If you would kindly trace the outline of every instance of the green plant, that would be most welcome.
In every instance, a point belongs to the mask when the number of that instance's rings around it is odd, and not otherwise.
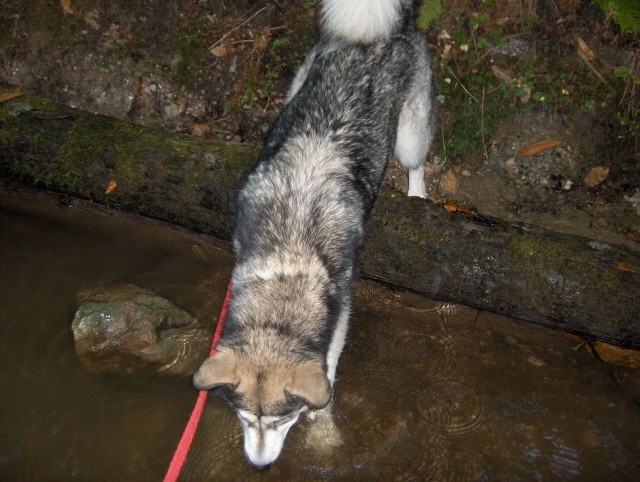
[[[622,32],[630,31],[631,32],[640,33],[640,2],[637,0],[595,0],[602,10],[612,17],[614,21],[618,24]]]
[[[193,68],[197,58],[201,56],[203,52],[197,41],[193,38],[182,36],[177,39],[177,49],[180,56],[180,60],[176,68],[176,78],[181,85],[187,85],[192,82],[194,77]]]
[[[418,12],[418,17],[416,23],[419,29],[425,30],[431,26],[439,17],[442,12],[442,4],[441,0],[425,0],[421,6]]]

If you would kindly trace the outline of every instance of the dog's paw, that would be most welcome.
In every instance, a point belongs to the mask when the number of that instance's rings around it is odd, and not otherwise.
[[[320,452],[325,453],[331,452],[334,448],[343,444],[342,436],[336,424],[332,411],[332,404],[322,409],[307,412],[307,418],[313,422],[308,428],[305,441],[308,446],[312,447]]]
[[[407,193],[408,197],[418,197],[423,199],[427,199],[428,195],[426,188],[424,186],[412,189],[410,188]]]
[[[424,170],[425,169],[421,168],[409,170],[409,185],[407,195],[410,197],[419,197],[425,199],[427,198],[427,192],[424,180]]]

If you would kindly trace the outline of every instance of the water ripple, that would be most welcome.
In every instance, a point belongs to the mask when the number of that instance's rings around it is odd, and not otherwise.
[[[418,396],[416,400],[419,412],[423,419],[446,435],[455,436],[466,435],[477,432],[489,425],[487,402],[484,395],[472,385],[457,380],[447,379],[439,379],[428,383]]]
[[[232,475],[236,480],[240,480],[237,470],[248,470],[247,464],[243,456],[241,427],[237,419],[230,409],[221,401],[210,396],[199,424],[197,433],[190,451],[188,459],[183,471],[183,480],[233,480]]]
[[[160,367],[157,371],[165,375],[192,374],[206,356],[208,352],[210,342],[208,332],[209,331],[198,327],[180,331],[176,330],[176,333],[165,337],[161,342],[167,349],[168,352],[174,353],[173,359]]]

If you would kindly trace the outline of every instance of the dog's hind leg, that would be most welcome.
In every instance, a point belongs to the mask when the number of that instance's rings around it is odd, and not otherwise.
[[[285,104],[289,103],[292,98],[296,95],[306,80],[310,70],[317,56],[318,47],[314,46],[307,54],[303,62],[298,69],[290,85],[285,98]]]
[[[399,117],[395,150],[395,154],[403,168],[408,170],[409,183],[408,196],[427,197],[427,193],[424,181],[424,165],[426,157],[434,137],[434,109],[431,73],[429,67],[425,66],[417,76],[402,107]]]

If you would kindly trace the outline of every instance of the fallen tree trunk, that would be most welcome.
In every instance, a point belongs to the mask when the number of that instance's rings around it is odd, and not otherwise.
[[[511,224],[472,213],[447,213],[440,205],[382,190],[371,218],[367,244],[362,257],[362,274],[417,291],[438,299],[453,301],[573,332],[590,335],[619,345],[640,348],[640,273],[619,269],[620,261],[636,267],[640,266],[640,257],[625,248],[596,243],[584,238],[557,234],[530,226]],[[244,174],[256,160],[259,146],[204,141],[70,109],[36,98],[25,97],[0,105],[0,175],[34,186],[72,195],[183,226],[229,240],[233,224],[230,201]],[[116,188],[106,193],[110,180],[118,183]]]

